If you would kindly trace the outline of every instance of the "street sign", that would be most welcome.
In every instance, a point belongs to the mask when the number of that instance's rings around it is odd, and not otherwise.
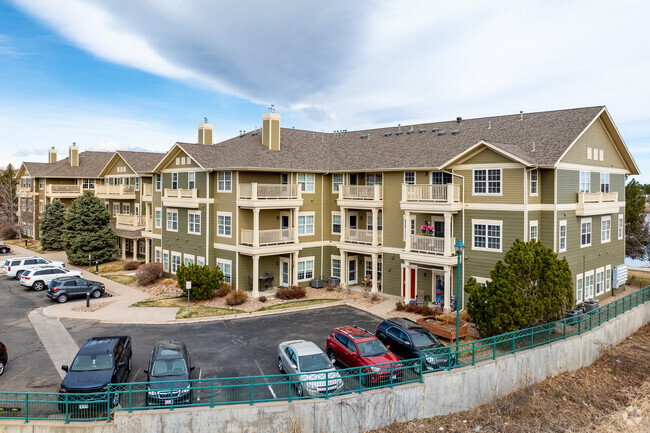
[[[186,289],[189,290],[191,289],[191,281],[186,281]]]

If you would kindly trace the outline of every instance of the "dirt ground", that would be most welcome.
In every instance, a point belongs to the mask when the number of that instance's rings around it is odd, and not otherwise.
[[[600,359],[590,366],[554,377],[474,409],[456,414],[395,424],[373,432],[378,433],[475,432],[612,432],[635,433],[650,432],[650,324],[645,326],[616,347],[605,349]]]

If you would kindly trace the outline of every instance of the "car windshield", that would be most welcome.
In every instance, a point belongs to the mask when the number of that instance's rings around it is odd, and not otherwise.
[[[74,360],[70,368],[71,371],[87,371],[102,370],[111,369],[113,366],[113,354],[100,354],[98,355],[78,355]]]
[[[323,352],[319,354],[300,356],[300,372],[306,372],[318,371],[332,368],[329,360]]]
[[[415,347],[426,347],[434,345],[440,345],[439,341],[429,332],[414,332],[410,333],[411,339]]]
[[[155,377],[170,376],[174,376],[187,374],[187,366],[185,360],[182,358],[178,358],[174,359],[159,359],[154,361],[151,371],[151,375]]]
[[[386,355],[388,351],[384,344],[377,340],[368,340],[368,341],[357,343],[357,346],[361,356],[366,357],[374,357]]]

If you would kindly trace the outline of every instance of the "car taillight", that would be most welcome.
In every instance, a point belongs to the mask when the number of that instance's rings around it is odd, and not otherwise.
[[[57,287],[55,287],[51,290],[55,292],[59,290],[59,288]]]
[[[9,265],[8,270],[9,271],[11,271],[11,267]]]
[[[30,280],[31,277],[22,277],[26,280]]]

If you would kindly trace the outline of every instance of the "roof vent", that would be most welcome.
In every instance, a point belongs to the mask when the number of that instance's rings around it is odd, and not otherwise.
[[[426,128],[423,128],[419,129],[418,133],[422,133],[426,132]]]
[[[522,121],[523,119],[523,111],[520,111],[520,116],[519,120]]]
[[[252,136],[256,136],[260,133],[259,132],[258,130],[254,130],[251,134]]]
[[[461,123],[462,121],[462,117],[457,117],[456,120],[457,123]]]
[[[486,129],[491,129],[491,120],[489,120],[488,123],[488,128]]]
[[[400,136],[398,135],[402,135],[403,131],[399,130],[397,131],[396,131],[395,135]]]
[[[432,129],[433,134],[434,133],[437,133],[440,129],[441,128],[436,128],[438,127]]]
[[[359,137],[362,139],[367,139],[369,138],[369,134],[364,134]]]
[[[461,130],[456,129],[451,131],[452,135],[458,135],[460,131]]]
[[[390,136],[391,134],[391,132],[385,132],[384,135],[386,137]]]
[[[442,130],[437,133],[439,134],[437,135],[442,136],[446,134],[446,131],[444,130]]]
[[[240,138],[246,135],[246,131],[244,130],[240,130],[239,132],[239,136]]]
[[[532,152],[535,152],[536,150],[535,146],[535,142],[533,140],[532,145]]]
[[[408,133],[406,134],[410,134],[409,135],[414,133],[414,129],[412,128],[406,132]]]

